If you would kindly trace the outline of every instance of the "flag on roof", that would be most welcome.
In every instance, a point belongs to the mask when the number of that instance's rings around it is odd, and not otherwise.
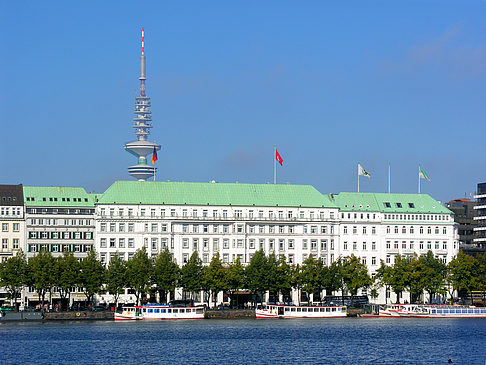
[[[278,161],[281,166],[283,165],[283,160],[279,153],[278,152],[276,148],[275,150],[275,157],[277,161]]]
[[[358,176],[364,176],[369,178],[371,177],[369,173],[370,172],[367,172],[359,163],[358,166]]]
[[[419,178],[426,179],[427,181],[431,181],[430,179],[424,170],[419,166]]]
[[[158,160],[157,155],[156,147],[154,145],[152,159],[152,164],[156,164],[154,163]]]

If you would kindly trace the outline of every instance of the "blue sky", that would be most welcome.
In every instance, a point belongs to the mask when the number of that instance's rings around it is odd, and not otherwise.
[[[135,163],[134,157],[122,149],[124,143],[135,139],[132,126],[134,100],[139,88],[140,29],[145,28],[147,67],[147,93],[152,99],[153,127],[151,138],[160,144],[157,180],[266,183],[273,181],[273,147],[276,143],[285,165],[278,168],[278,183],[311,184],[324,193],[356,190],[358,161],[371,173],[371,179],[360,179],[361,192],[387,192],[387,168],[391,164],[392,192],[416,192],[419,163],[433,181],[422,181],[422,191],[444,202],[474,192],[477,183],[486,181],[486,108],[486,1],[193,1],[40,2],[3,1],[0,7],[2,55],[0,59],[0,121],[2,137],[0,145],[0,183],[55,186],[82,186],[89,191],[102,192],[115,180],[130,180],[126,167]]]

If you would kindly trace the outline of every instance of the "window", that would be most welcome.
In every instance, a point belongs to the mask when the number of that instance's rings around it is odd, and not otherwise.
[[[334,250],[334,239],[331,239],[330,242],[330,249],[333,250]],[[333,259],[334,255],[331,255],[331,262],[333,262]]]
[[[402,249],[406,249],[406,241],[402,241]]]
[[[274,241],[275,243],[274,239],[270,239],[269,242],[269,247],[270,251],[274,250]]]
[[[422,234],[424,233],[424,228],[421,226],[419,229],[419,233]]]
[[[303,249],[307,249],[308,248],[308,244],[306,239],[305,238],[302,242]]]
[[[13,231],[15,232],[19,232],[19,223],[13,223]]]
[[[255,241],[254,239],[250,239],[249,242],[249,247],[250,249],[254,249],[255,247]]]
[[[394,229],[394,233],[397,234],[399,233],[399,229],[398,226],[395,226]]]
[[[357,233],[357,227],[355,226],[353,226],[353,235],[356,235]]]
[[[372,265],[376,265],[376,257],[372,257],[371,263]]]
[[[415,208],[414,203],[408,203],[409,208]]]
[[[134,232],[134,223],[128,223],[128,232]]]
[[[294,241],[293,239],[289,239],[288,242],[288,248],[290,249],[294,249]]]
[[[140,212],[140,214],[143,218],[145,215],[145,209],[141,209]]]
[[[100,247],[102,248],[106,248],[106,238],[101,238],[100,241]]]
[[[189,240],[188,238],[184,238],[183,241],[183,248],[187,248],[185,249],[189,248]]]
[[[229,263],[229,254],[225,253],[224,255],[223,253],[223,263]]]
[[[2,249],[8,249],[8,239],[4,239],[6,238],[2,239]]]
[[[391,204],[388,202],[384,202],[385,209],[386,208],[391,208]]]
[[[152,223],[151,226],[151,232],[157,232],[158,228],[158,224],[156,223]]]
[[[206,225],[203,225],[203,233],[208,233],[208,227],[210,226]]]
[[[285,226],[281,225],[279,227],[279,233],[284,233],[285,232],[284,229]]]
[[[280,239],[279,242],[279,250],[281,250],[281,251],[285,249],[285,241],[282,239]]]
[[[356,251],[357,249],[357,242],[353,242],[353,250]]]
[[[101,223],[100,226],[100,231],[102,232],[106,232],[106,223]]]
[[[311,240],[311,250],[316,251],[317,249],[317,240]]]
[[[188,261],[188,257],[189,258],[187,253],[183,254],[183,262],[185,265]]]
[[[326,234],[327,232],[327,226],[321,226],[321,234]]]
[[[362,229],[363,235],[366,235],[367,233],[366,225],[365,227],[364,225]]]
[[[208,251],[209,249],[209,239],[205,238],[204,240],[203,238],[203,250]]]
[[[347,226],[343,226],[343,234],[347,234],[348,232]]]
[[[390,255],[386,255],[386,263],[389,264],[390,264],[391,260]]]
[[[402,234],[406,234],[406,226],[403,226],[402,229]]]
[[[125,230],[125,224],[123,223],[119,223],[119,232],[124,232]]]
[[[362,246],[362,250],[365,251],[367,250],[367,243],[365,242],[363,242]]]
[[[398,242],[399,241],[394,241],[394,249],[398,249],[398,244],[399,246]]]
[[[187,227],[189,227],[188,224],[183,224],[183,228],[182,226],[183,230],[183,233],[188,233],[189,228]]]
[[[290,225],[289,227],[288,225],[288,233],[294,233],[294,226]]]
[[[447,248],[447,243],[445,240],[443,243],[443,249],[446,250]]]
[[[347,241],[344,241],[343,244],[343,250],[348,250],[348,245]]]
[[[443,234],[446,235],[447,233],[447,228],[445,227],[443,227]]]
[[[134,238],[129,238],[128,241],[128,248],[134,248]]]
[[[264,225],[260,225],[259,228],[259,233],[264,233],[265,232]]]
[[[14,238],[12,242],[13,242],[13,249],[19,249],[19,239]]]
[[[402,204],[398,202],[396,203],[395,204],[397,208],[402,208]]]
[[[288,262],[291,264],[295,263],[294,262],[294,256],[293,254],[289,254],[288,257]]]
[[[119,246],[120,248],[124,248],[125,246],[125,240],[124,238],[120,238],[119,241]]]
[[[161,231],[165,233],[166,231],[167,233],[167,224],[162,224],[161,227]]]
[[[229,249],[229,239],[224,239],[223,242],[223,249]]]

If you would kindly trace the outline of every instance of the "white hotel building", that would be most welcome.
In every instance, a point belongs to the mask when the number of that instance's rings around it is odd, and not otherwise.
[[[170,182],[117,181],[100,196],[96,205],[95,222],[95,247],[103,263],[107,263],[115,253],[129,260],[137,250],[145,246],[149,255],[154,256],[167,247],[173,254],[178,264],[182,266],[196,250],[205,265],[209,263],[213,255],[219,253],[224,263],[234,262],[238,256],[243,264],[247,264],[256,250],[262,249],[268,254],[285,255],[289,263],[301,263],[310,255],[321,258],[324,263],[328,265],[340,256],[354,255],[360,257],[373,275],[382,260],[388,264],[393,264],[395,255],[423,254],[430,250],[447,264],[458,253],[458,237],[451,211],[426,194],[341,193],[334,195],[323,195],[310,185],[237,184]],[[382,290],[376,302],[385,303],[385,295],[394,301],[394,295]]]

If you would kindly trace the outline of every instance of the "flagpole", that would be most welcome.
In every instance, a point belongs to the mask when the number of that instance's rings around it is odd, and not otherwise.
[[[277,163],[276,158],[276,145],[274,145],[274,184],[276,184],[276,161]]]
[[[359,168],[359,162],[358,165],[358,171],[357,180],[358,192],[359,194],[359,171],[360,173]]]
[[[420,166],[419,164],[419,168],[418,181],[418,194],[422,193],[421,192],[420,175]]]
[[[391,171],[390,162],[388,165],[388,193],[391,193]]]

